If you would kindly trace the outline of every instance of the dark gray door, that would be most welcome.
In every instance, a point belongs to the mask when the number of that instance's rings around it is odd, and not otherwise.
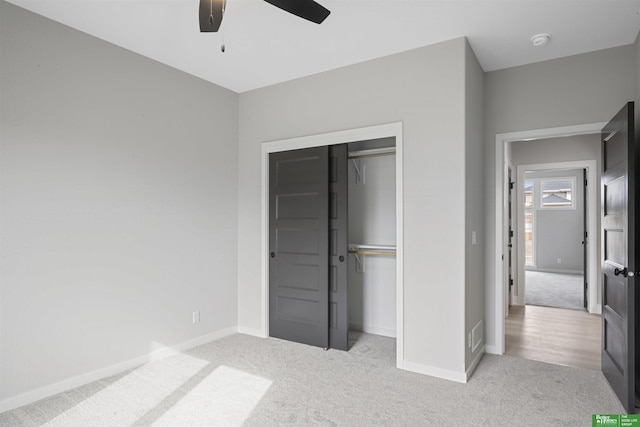
[[[343,350],[348,350],[348,303],[347,290],[348,276],[347,259],[348,241],[348,150],[346,144],[330,146],[330,235],[329,239],[330,251],[330,275],[329,338],[331,348]]]
[[[628,103],[605,127],[602,132],[602,222],[604,247],[602,271],[603,300],[602,319],[602,371],[625,408],[629,412],[634,412],[636,400],[635,392],[636,370],[635,310],[636,302],[634,289],[635,281],[634,273],[638,267],[635,249],[637,241],[635,199],[636,194],[635,155],[633,124],[633,103]]]
[[[582,169],[583,195],[583,204],[582,208],[583,212],[583,239],[582,243],[583,247],[583,307],[588,310],[588,241],[587,226],[588,222],[587,197],[587,186],[586,169]]]
[[[325,348],[329,346],[328,318],[329,228],[329,167],[328,146],[270,154],[269,163],[269,244],[270,248],[269,277],[269,332],[270,336]]]

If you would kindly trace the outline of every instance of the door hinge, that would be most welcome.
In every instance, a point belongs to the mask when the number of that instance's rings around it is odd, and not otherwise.
[[[514,188],[515,184],[515,182],[510,182],[509,185],[509,189],[512,190]]]
[[[513,279],[509,279],[509,286],[513,287],[512,286],[514,285],[514,281]]]
[[[513,230],[509,230],[509,236],[510,238],[514,236],[514,234]]]
[[[584,287],[584,308],[587,309],[588,307],[589,300],[588,291],[588,284],[589,283],[585,282]]]

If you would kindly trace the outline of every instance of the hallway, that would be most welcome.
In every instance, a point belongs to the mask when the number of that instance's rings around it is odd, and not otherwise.
[[[510,313],[505,322],[506,330],[506,339],[505,354],[544,362],[567,366],[597,370],[601,370],[601,316],[579,310],[555,308],[528,305],[524,306],[510,306]]]

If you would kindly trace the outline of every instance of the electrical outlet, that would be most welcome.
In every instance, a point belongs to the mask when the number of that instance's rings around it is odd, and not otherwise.
[[[192,320],[193,324],[199,323],[200,321],[200,311],[198,310],[194,311],[193,310],[192,316]]]

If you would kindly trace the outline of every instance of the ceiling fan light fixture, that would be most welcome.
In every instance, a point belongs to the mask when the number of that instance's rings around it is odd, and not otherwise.
[[[308,21],[319,24],[323,22],[330,13],[330,11],[318,3],[314,0],[264,0],[282,10],[290,13]],[[199,18],[200,32],[218,32],[226,9],[226,0],[200,0],[199,9]]]
[[[541,33],[533,36],[532,36],[530,40],[534,47],[539,47],[547,45],[551,37],[551,35],[547,33]]]

